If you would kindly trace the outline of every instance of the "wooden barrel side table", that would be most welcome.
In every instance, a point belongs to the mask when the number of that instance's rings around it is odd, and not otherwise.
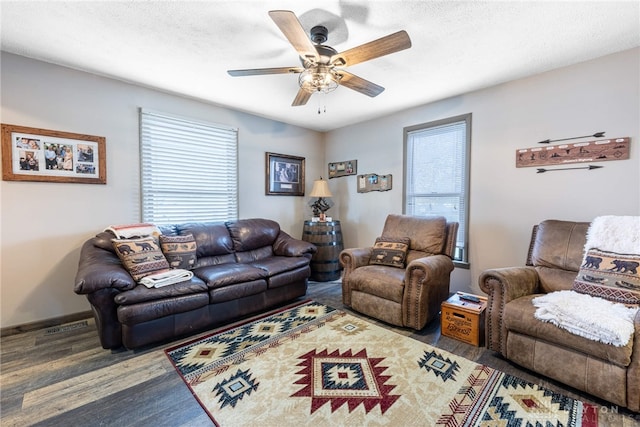
[[[339,262],[339,255],[343,248],[343,242],[340,221],[331,221],[321,222],[305,221],[304,224],[302,240],[306,241],[313,244],[317,247],[317,252],[313,255],[310,266],[311,270],[311,280],[323,282],[336,280],[340,278],[342,269]]]

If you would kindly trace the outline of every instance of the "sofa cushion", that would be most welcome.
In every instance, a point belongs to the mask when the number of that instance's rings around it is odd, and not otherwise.
[[[304,282],[310,275],[310,270],[308,266],[304,266],[293,270],[289,270],[269,277],[268,282],[268,288],[271,289],[287,286],[295,282]]]
[[[197,246],[197,252],[196,254],[198,259],[206,257],[222,256],[230,254],[233,254],[233,243],[226,227],[224,223],[208,222],[194,222],[190,223],[180,224],[173,227],[178,235],[187,235],[191,234],[195,239]]]
[[[405,268],[406,257],[410,242],[410,238],[406,237],[402,238],[386,238],[378,237],[374,244],[369,262],[369,264],[384,265],[400,268]]]
[[[440,216],[424,217],[417,217],[405,215],[396,215],[392,214],[387,216],[382,234],[382,238],[403,238],[410,235],[410,249],[418,251],[425,252],[425,255],[441,254],[444,249],[446,234],[446,219]]]
[[[218,288],[235,284],[263,279],[267,279],[268,273],[264,270],[247,264],[233,263],[228,264],[214,265],[203,267],[198,267],[193,270],[195,276],[199,278],[205,282],[209,288]]]
[[[402,302],[404,291],[404,284],[405,270],[387,266],[375,265],[368,265],[356,269],[350,275],[351,290],[373,295],[378,297],[398,303]]]
[[[630,364],[633,347],[633,340],[629,341],[626,346],[618,347],[591,340],[571,333],[548,322],[544,322],[535,318],[536,307],[532,304],[532,299],[543,294],[537,294],[521,297],[511,301],[505,305],[503,317],[504,324],[509,331],[514,331],[547,342],[570,348],[595,358],[607,361],[624,368]]]
[[[228,301],[238,300],[245,297],[265,292],[267,289],[267,282],[263,279],[247,282],[246,282],[232,286],[228,286],[211,289],[209,291],[210,304],[215,304]]]
[[[170,299],[177,296],[187,295],[207,292],[209,288],[202,280],[193,276],[190,280],[177,283],[169,286],[165,286],[158,288],[148,288],[143,285],[139,285],[131,290],[119,293],[114,297],[114,301],[118,304],[123,305],[129,305],[136,304],[141,302],[157,300]]]
[[[175,314],[179,313],[183,313],[209,305],[209,295],[205,292],[183,295],[170,298],[148,301],[129,305],[120,305],[117,309],[117,318],[120,323],[130,325],[137,324]]]
[[[309,259],[305,257],[284,257],[272,256],[272,257],[256,260],[250,263],[251,266],[264,270],[268,276],[274,276],[281,273],[309,266]]]
[[[584,263],[581,267],[574,283],[573,290],[612,301],[627,304],[640,304],[640,255],[627,255],[593,249],[589,249],[584,258]]]
[[[118,256],[129,273],[137,281],[148,275],[164,270],[168,270],[170,267],[155,238],[150,237],[135,239],[113,239],[113,245]]]
[[[197,249],[197,245],[195,239],[191,233],[186,235],[177,235],[173,236],[167,235],[160,235],[159,238],[161,250],[172,268],[191,270],[195,266],[197,259],[196,255]]]
[[[271,220],[256,218],[258,219],[247,219],[232,221],[226,223],[227,228],[232,240],[235,251],[240,252],[250,251],[268,246],[273,245],[280,231],[279,223]]]

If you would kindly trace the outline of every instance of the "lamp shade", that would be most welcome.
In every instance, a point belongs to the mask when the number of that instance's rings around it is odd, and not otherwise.
[[[319,198],[333,197],[329,189],[327,181],[320,179],[314,181],[313,187],[309,196],[312,197],[321,197]]]

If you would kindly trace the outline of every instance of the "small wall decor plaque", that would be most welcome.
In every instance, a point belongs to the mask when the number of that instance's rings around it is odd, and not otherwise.
[[[374,191],[387,191],[392,189],[392,175],[390,174],[386,175],[370,174],[357,175],[357,191],[360,193]]]
[[[66,132],[5,124],[1,124],[3,181],[29,181],[98,184],[106,184],[106,153],[104,137]]]
[[[329,179],[343,176],[354,175],[357,173],[357,160],[349,160],[349,161],[330,163],[328,165],[328,173]]]
[[[630,137],[619,138],[557,145],[543,146],[516,150],[516,167],[549,166],[575,163],[594,162],[629,159],[629,155]]]

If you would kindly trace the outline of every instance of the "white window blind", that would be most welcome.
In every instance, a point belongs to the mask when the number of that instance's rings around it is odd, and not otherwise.
[[[459,229],[456,243],[455,260],[467,263],[468,193],[468,176],[469,166],[468,157],[470,142],[470,114],[405,129],[405,169],[406,173],[405,192],[405,213],[416,216],[439,215],[444,216],[449,221],[459,222]]]
[[[161,225],[184,222],[215,221],[224,221],[238,218],[238,148],[237,129],[141,109],[140,113],[142,221]]]

